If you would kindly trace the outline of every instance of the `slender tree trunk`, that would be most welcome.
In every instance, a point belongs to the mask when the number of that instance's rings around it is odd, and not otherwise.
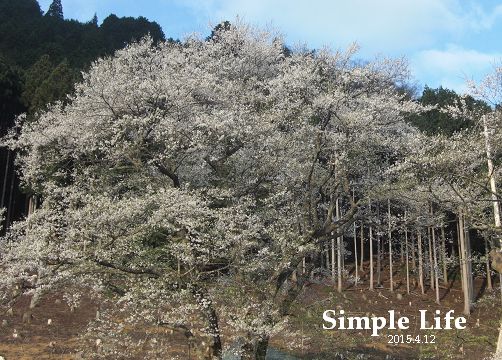
[[[442,225],[441,228],[441,256],[442,262],[443,278],[443,282],[446,287],[448,284],[448,273],[447,258],[446,243],[446,239],[444,225]]]
[[[429,260],[428,262],[429,266],[430,286],[431,289],[434,290],[434,267],[433,263],[432,244],[431,227],[428,227],[428,256]]]
[[[436,229],[432,228],[432,236],[433,256],[434,275],[435,287],[436,303],[440,305],[439,281],[438,274],[438,262],[437,251],[435,234],[435,230]]]
[[[380,234],[377,233],[376,239],[377,241],[377,283],[377,287],[381,287],[382,286],[381,283],[381,238]]]
[[[364,223],[365,222],[361,221],[360,236],[360,268],[361,272],[364,271]]]
[[[32,214],[33,212],[33,199],[31,195],[28,195],[28,201],[27,212],[28,216]]]
[[[8,149],[6,160],[4,178],[3,176],[2,191],[0,204],[0,208],[3,208],[5,204],[6,192],[7,189],[8,175],[10,163],[10,157],[11,153]]]
[[[469,258],[468,257],[467,242],[465,236],[465,230],[464,217],[462,211],[459,211],[459,230],[460,260],[460,264],[461,268],[463,289],[464,301],[464,309],[463,313],[466,315],[469,315],[471,310],[471,298],[470,289],[471,289],[469,280],[468,280],[471,274],[469,274],[468,265]]]
[[[334,234],[332,234],[331,239],[331,273],[332,281],[335,281],[336,278],[335,277],[336,272],[335,267],[335,241]]]
[[[461,253],[460,236],[460,215],[456,223],[457,231],[457,240],[458,254],[459,260],[460,262]],[[461,264],[458,265],[461,267]],[[460,271],[461,273],[461,269],[460,267]]]
[[[2,190],[0,204],[0,209],[4,208],[7,188],[8,176],[9,169],[10,163],[10,157],[11,153],[10,150],[7,150],[7,155],[6,160],[4,178],[3,176]],[[0,234],[1,234],[3,230],[7,231],[7,221],[4,221],[0,223]]]
[[[422,294],[426,293],[425,292],[424,286],[423,265],[422,243],[422,239],[420,230],[417,230],[417,234],[418,252],[418,270],[419,284],[421,291]]]
[[[342,245],[341,240],[342,240],[341,236],[337,236],[337,253],[338,277],[337,288],[338,292],[342,292],[342,280],[343,282],[342,273]],[[337,220],[340,220],[340,215],[339,200],[337,197],[336,202],[336,214]]]
[[[490,262],[489,255],[489,245],[487,240],[485,236],[485,247],[486,267],[486,271],[487,289],[491,291],[493,290],[493,288],[491,274]]]
[[[406,267],[406,278],[407,290],[407,294],[410,294],[410,286],[409,259],[409,254],[408,235],[408,230],[409,229],[405,228],[405,247]],[[406,212],[405,214],[405,220],[406,218]]]
[[[457,235],[457,246],[456,247],[453,243],[453,231],[451,234],[452,238],[451,255],[451,257],[450,258],[454,260],[458,255],[459,246],[458,241],[459,239]],[[458,229],[459,229],[458,225],[458,221],[456,221],[457,234],[458,234]]]
[[[465,238],[465,244],[467,264],[468,283],[469,289],[469,295],[471,303],[472,304],[473,304],[475,299],[474,296],[473,280],[472,261],[472,252],[470,240],[469,226],[466,221],[464,216]]]
[[[369,289],[372,290],[374,289],[374,278],[373,259],[373,233],[372,226],[370,223],[369,230],[369,250],[370,254],[369,258],[370,262],[369,266],[370,270],[370,280]]]
[[[391,216],[390,199],[388,199],[388,227],[389,257],[389,265],[390,285],[390,291],[392,292],[394,291],[393,276],[393,263],[392,242],[392,235],[391,220]]]
[[[415,270],[416,270],[417,266],[416,257],[416,248],[415,237],[413,236],[411,236],[412,243],[411,243],[412,261],[412,269]]]
[[[381,244],[381,237],[379,232],[378,231],[376,235],[377,247],[377,279],[376,284],[377,282],[377,287],[381,287],[381,251],[382,253]],[[377,206],[377,219],[380,219],[380,207],[378,203]]]
[[[7,213],[5,223],[5,229],[7,229],[10,225],[12,217],[13,207],[13,196],[14,190],[15,178],[16,176],[15,171],[12,171],[11,182],[10,181],[9,197],[7,207]]]
[[[330,247],[329,243],[326,243],[325,246],[325,267],[328,272],[330,269],[330,255],[329,257],[330,251]]]
[[[358,261],[357,242],[357,229],[356,222],[354,222],[353,227],[353,234],[354,246],[354,250],[355,270],[355,284],[356,288],[358,284],[358,276],[359,278],[358,269]]]
[[[404,262],[405,251],[405,247],[403,246],[403,242],[401,241],[399,241],[400,247],[400,260],[402,265]],[[405,219],[406,217],[406,210],[405,212]]]

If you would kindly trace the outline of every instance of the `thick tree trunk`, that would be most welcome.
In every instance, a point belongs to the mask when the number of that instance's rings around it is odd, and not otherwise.
[[[204,314],[206,318],[209,333],[211,338],[210,349],[210,356],[208,360],[218,360],[222,359],[222,344],[220,335],[219,322],[217,314],[213,306],[212,305],[212,301],[206,297],[204,293],[201,289],[193,288],[192,292],[194,297]]]
[[[256,346],[256,359],[259,360],[265,360],[268,347],[269,340],[268,336],[267,338],[261,338],[258,342]]]
[[[269,342],[269,337],[261,337],[257,339],[253,339],[245,344],[242,348],[242,353],[241,360],[265,360]]]
[[[501,322],[499,331],[499,335],[497,343],[496,354],[496,359],[497,357],[502,359],[502,320]],[[502,300],[502,274],[499,274],[499,282],[500,288],[501,298]]]

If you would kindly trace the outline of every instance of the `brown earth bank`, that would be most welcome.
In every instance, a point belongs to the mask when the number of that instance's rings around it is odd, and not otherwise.
[[[346,284],[342,293],[338,293],[334,285],[327,279],[311,282],[305,289],[293,311],[288,326],[298,334],[293,338],[279,335],[270,340],[271,346],[300,359],[488,359],[495,348],[502,311],[500,293],[485,291],[485,279],[474,279],[475,289],[478,298],[471,315],[467,317],[467,328],[463,330],[419,330],[419,310],[428,310],[429,315],[440,309],[443,316],[448,310],[455,310],[455,316],[462,316],[463,300],[458,275],[452,274],[452,281],[447,285],[440,285],[441,305],[436,304],[434,292],[427,284],[425,296],[421,294],[419,288],[412,282],[411,292],[407,295],[403,268],[398,266],[394,275],[395,289],[391,294],[385,268],[382,273],[383,285],[370,292],[365,272],[357,287],[352,284]],[[57,359],[81,359],[77,349],[82,344],[79,335],[83,333],[87,325],[96,315],[98,304],[89,298],[82,299],[80,306],[72,311],[57,293],[46,297],[35,310],[29,322],[22,320],[31,299],[23,296],[16,302],[11,312],[3,312],[0,316],[0,353],[6,360]],[[395,310],[396,316],[407,316],[410,320],[409,330],[382,330],[380,337],[372,337],[370,330],[322,330],[322,314],[327,309],[344,310],[346,316],[388,316],[388,310]],[[197,359],[198,354],[190,350],[185,337],[180,333],[167,332],[164,336],[169,337],[169,342],[172,346],[172,356],[187,359]],[[422,344],[389,344],[390,335],[410,335],[416,340],[418,335]]]

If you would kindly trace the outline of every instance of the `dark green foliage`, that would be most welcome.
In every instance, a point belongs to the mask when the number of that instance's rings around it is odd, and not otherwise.
[[[74,84],[79,78],[76,70],[71,68],[67,60],[65,60],[55,67],[51,63],[48,55],[45,55],[26,72],[26,81],[25,90],[23,93],[23,99],[30,112],[33,113],[37,110],[42,108],[48,104],[58,101],[65,101],[68,94],[72,93]]]
[[[14,123],[15,116],[25,111],[21,97],[23,86],[22,75],[18,68],[13,67],[0,57],[0,136],[4,136],[8,130]],[[0,149],[0,207],[8,207],[6,219],[16,219],[20,217],[24,211],[24,198],[21,194],[18,187],[19,179],[16,175],[14,169],[14,157],[4,149]],[[0,227],[0,235],[4,230],[4,223]]]
[[[0,136],[5,134],[8,128],[12,127],[16,116],[24,112],[28,112],[27,122],[39,110],[56,101],[65,101],[74,88],[74,83],[80,79],[80,73],[99,57],[110,55],[133,40],[137,40],[149,34],[155,42],[164,40],[164,35],[159,25],[144,18],[119,18],[114,15],[109,16],[100,27],[96,15],[87,23],[64,19],[61,0],[54,0],[44,17],[37,0],[0,0]],[[25,212],[26,198],[20,192],[20,181],[14,170],[14,154],[0,147],[0,172],[8,176],[0,176],[0,187],[3,201],[1,205],[8,207],[7,222],[21,218]]]
[[[73,20],[64,20],[57,16],[43,16],[38,3],[34,0],[0,0],[0,52],[11,65],[17,65],[24,69],[28,69],[44,55],[48,54],[55,65],[66,59],[71,67],[81,70],[87,66],[98,57],[110,54],[132,40],[138,40],[149,33],[155,41],[164,40],[164,35],[159,25],[142,17],[136,18],[119,18],[114,15],[108,17],[100,27],[97,23],[97,16],[87,23],[83,23]],[[51,12],[50,8],[47,15]]]
[[[48,16],[53,17],[59,19],[64,19],[63,10],[61,0],[53,0],[45,16]]]
[[[31,104],[36,94],[41,83],[45,81],[50,75],[54,66],[51,61],[49,55],[43,55],[40,59],[27,70],[25,74],[25,83],[24,90],[22,96],[23,101],[27,108],[34,110],[33,106]]]
[[[0,53],[8,64],[18,67],[26,71],[23,101],[31,114],[51,102],[65,99],[67,93],[72,91],[74,82],[78,81],[80,72],[86,68],[96,58],[108,55],[121,48],[131,41],[138,40],[148,34],[156,41],[164,40],[164,35],[159,25],[142,17],[136,18],[129,17],[121,18],[111,14],[99,27],[97,16],[87,23],[63,19],[61,0],[54,0],[44,17],[36,0],[0,0]]]
[[[222,32],[227,31],[231,28],[231,23],[228,21],[222,21],[222,22],[215,26],[211,32],[211,33],[206,39],[207,41],[214,40],[212,41],[217,41],[218,39],[218,34]]]
[[[18,70],[14,69],[1,58],[0,59],[0,135],[3,135],[8,127],[12,126],[14,117],[15,115],[20,113],[25,110],[21,98],[23,84],[21,75]]]
[[[36,19],[42,17],[42,12],[38,3],[36,0],[0,0],[0,25],[10,20],[31,19]]]
[[[148,21],[146,18],[142,17],[137,18],[127,17],[118,18],[116,15],[112,14],[105,19],[100,27],[101,33],[105,41],[105,51],[110,52],[123,47],[128,43],[139,40],[147,34],[149,34],[156,41],[164,39],[164,35],[162,29],[157,23]]]
[[[414,116],[409,119],[409,122],[421,130],[429,134],[442,134],[450,136],[456,132],[473,126],[474,124],[471,119],[455,119],[439,109],[444,108],[450,105],[455,105],[462,98],[454,91],[440,87],[437,89],[432,89],[426,86],[419,101],[422,105],[436,105],[439,107],[423,114]],[[471,97],[466,97],[466,105],[471,109],[476,107],[484,111],[488,111],[489,107],[486,103],[476,100]]]
[[[98,18],[96,12],[90,22],[90,24],[91,24],[97,27],[98,25]]]

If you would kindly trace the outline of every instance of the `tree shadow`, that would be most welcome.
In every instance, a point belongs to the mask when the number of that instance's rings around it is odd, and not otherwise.
[[[448,274],[449,284],[446,290],[443,294],[440,299],[441,301],[445,299],[446,297],[450,292],[457,278],[458,274],[458,272],[454,270]]]

